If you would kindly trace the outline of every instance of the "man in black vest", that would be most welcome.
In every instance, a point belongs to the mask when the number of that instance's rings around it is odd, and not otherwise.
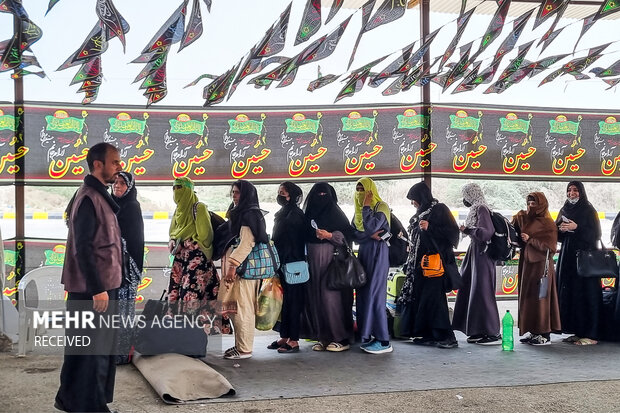
[[[112,315],[114,310],[117,290],[121,286],[122,268],[122,256],[120,231],[116,218],[118,207],[107,191],[107,185],[114,182],[116,175],[122,170],[119,152],[114,146],[107,143],[98,143],[89,149],[87,160],[90,173],[72,199],[67,209],[68,234],[62,280],[68,294],[67,311],[94,311],[96,317]],[[53,407],[66,412],[110,412],[107,406],[113,399],[116,366],[114,353],[116,342],[114,331],[101,329],[95,318],[95,330],[76,326],[66,327],[65,336],[88,336],[90,345],[80,348],[65,346],[65,356],[60,378],[60,386]]]

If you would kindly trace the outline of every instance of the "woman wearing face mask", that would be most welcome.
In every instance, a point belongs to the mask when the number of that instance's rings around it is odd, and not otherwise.
[[[119,315],[126,319],[133,319],[135,315],[135,299],[137,295],[137,290],[143,268],[144,246],[144,226],[140,204],[137,199],[137,192],[133,176],[128,172],[119,172],[112,187],[112,198],[120,207],[117,218],[123,240],[123,252],[124,258],[123,281],[118,293],[118,307]],[[134,328],[124,328],[119,332],[118,341],[118,347],[117,364],[125,364],[131,361],[130,353],[134,337]]]
[[[299,205],[302,199],[302,191],[300,187],[291,182],[283,182],[278,189],[277,201],[281,208],[275,215],[273,231],[273,240],[279,255],[281,265],[298,261],[305,261],[305,241],[311,227]],[[288,284],[281,270],[280,277],[284,292],[283,304],[281,312],[280,339],[270,344],[268,349],[276,349],[280,353],[290,353],[299,351],[299,334],[302,310],[304,306],[305,290],[305,283],[293,284]]]
[[[602,304],[602,291],[599,278],[584,278],[579,276],[576,271],[576,251],[581,250],[591,250],[597,248],[597,242],[601,237],[601,228],[597,212],[588,200],[583,183],[576,181],[571,181],[567,187],[567,200],[558,215],[556,222],[558,233],[558,239],[562,244],[558,261],[558,270],[559,296],[562,331],[573,335],[563,340],[578,345],[589,345],[596,344],[599,337],[599,315]]]
[[[444,349],[459,347],[450,322],[444,283],[445,274],[439,277],[424,277],[421,265],[423,255],[439,253],[446,266],[450,260],[455,266],[454,249],[459,243],[459,228],[447,206],[434,199],[429,188],[423,181],[409,189],[407,197],[417,210],[411,219],[408,230],[412,244],[406,264],[406,277],[398,302],[402,306],[401,317],[401,335],[415,337],[413,343],[419,345],[435,346]]]
[[[181,314],[202,314],[212,319],[217,311],[217,296],[220,283],[215,266],[211,258],[213,251],[212,247],[213,233],[208,211],[206,205],[198,201],[193,182],[187,178],[176,178],[173,185],[173,198],[177,206],[171,221],[169,232],[170,238],[169,249],[174,258],[172,265],[168,293],[168,301],[173,312]],[[229,329],[221,326],[219,322],[211,327],[218,332],[224,332]]]
[[[306,198],[305,205],[305,216],[315,229],[307,239],[308,260],[310,273],[310,279],[307,284],[307,297],[303,320],[304,324],[304,336],[319,341],[311,348],[315,351],[326,351],[338,352],[348,350],[350,346],[350,340],[354,338],[352,313],[353,295],[352,290],[331,290],[327,288],[326,271],[334,256],[335,246],[341,246],[348,242],[352,239],[353,231],[348,219],[338,205],[336,193],[333,187],[325,182],[319,182],[314,185]]]
[[[231,187],[232,202],[227,211],[228,222],[230,233],[238,238],[238,245],[229,247],[221,261],[224,284],[220,290],[219,299],[222,303],[225,312],[229,312],[234,329],[235,341],[235,346],[225,351],[224,358],[229,359],[246,359],[252,357],[255,328],[255,312],[260,284],[260,280],[240,278],[236,273],[236,269],[246,259],[255,243],[265,243],[269,241],[266,231],[266,225],[263,212],[260,208],[256,189],[253,184],[245,180],[238,180]]]
[[[496,301],[496,268],[495,263],[486,252],[486,247],[494,232],[494,227],[491,220],[490,209],[486,202],[483,192],[477,184],[471,183],[462,187],[463,204],[470,209],[464,224],[460,226],[460,231],[472,239],[460,269],[463,283],[457,294],[452,325],[455,330],[463,331],[468,337],[467,342],[485,345],[501,344],[499,317]]]
[[[368,277],[366,285],[356,291],[356,316],[358,328],[362,341],[361,349],[367,353],[376,354],[392,352],[393,348],[389,340],[386,312],[387,280],[389,269],[389,255],[387,243],[379,236],[390,231],[390,208],[379,196],[375,183],[369,178],[363,178],[357,181],[354,203],[355,207],[355,215],[353,219],[356,240],[360,245],[358,253],[358,257]]]
[[[560,330],[560,322],[555,273],[553,263],[553,257],[557,243],[557,232],[553,221],[549,213],[547,200],[542,192],[533,192],[527,196],[527,211],[521,210],[513,218],[513,224],[520,237],[520,255],[518,267],[518,323],[520,335],[530,333],[519,341],[536,346],[551,344],[550,337],[551,332]],[[541,279],[545,273],[547,267],[547,280],[548,284],[546,298],[539,297]]]

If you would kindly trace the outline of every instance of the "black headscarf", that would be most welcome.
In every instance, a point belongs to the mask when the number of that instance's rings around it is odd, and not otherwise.
[[[419,205],[415,214],[410,220],[408,231],[412,245],[410,249],[406,265],[406,279],[403,285],[399,299],[399,303],[404,304],[411,303],[414,295],[413,287],[414,279],[420,275],[421,269],[420,264],[424,254],[440,252],[444,266],[449,265],[456,266],[453,249],[458,246],[459,238],[459,228],[449,208],[444,204],[437,201],[432,195],[430,188],[423,182],[419,182],[411,187],[407,195],[408,200],[415,200]],[[427,230],[421,230],[419,223],[422,219],[429,222]]]
[[[275,215],[272,238],[276,246],[282,263],[286,263],[290,262],[303,260],[305,255],[304,248],[306,239],[311,229],[309,223],[299,205],[302,199],[303,193],[300,187],[293,183],[288,181],[280,184],[289,194],[289,199]]]
[[[268,242],[268,237],[266,231],[266,225],[263,214],[260,208],[257,192],[255,186],[248,181],[244,180],[238,180],[233,185],[239,189],[240,193],[239,202],[236,207],[233,202],[229,207],[227,213],[231,234],[238,236],[242,226],[248,226],[251,230],[256,242]]]
[[[432,202],[437,200],[433,198],[430,188],[423,182],[419,182],[411,187],[407,194],[407,199],[414,200],[419,204],[416,215],[426,210],[431,206]]]
[[[564,205],[561,209],[556,220],[556,225],[560,225],[562,221],[562,216],[563,216],[577,223],[578,226],[581,226],[580,232],[583,236],[587,234],[587,238],[593,238],[594,242],[600,238],[601,238],[601,232],[600,223],[596,210],[588,200],[584,185],[579,181],[570,181],[567,186],[567,191],[570,186],[575,186],[579,192],[579,199],[575,204],[571,204],[567,199],[564,204]],[[587,230],[584,226],[588,226]]]
[[[323,229],[329,232],[337,231],[341,231],[349,243],[353,234],[353,228],[346,216],[339,206],[336,193],[334,188],[326,182],[318,182],[312,187],[305,200],[304,209],[307,219],[315,221],[319,229]],[[320,240],[313,236],[307,240],[313,243],[329,242],[326,240]]]
[[[286,206],[290,205],[294,205],[298,206],[301,205],[302,198],[303,196],[303,192],[301,188],[297,185],[289,181],[282,182],[279,186],[283,186],[289,194],[290,200],[288,201]]]
[[[121,235],[125,240],[127,244],[127,250],[136,263],[141,272],[143,268],[144,244],[144,227],[140,203],[137,199],[137,192],[134,178],[130,172],[120,172],[119,175],[125,182],[127,186],[126,192],[118,198],[112,193],[112,199],[117,203],[120,208],[117,214],[118,223],[121,230]]]

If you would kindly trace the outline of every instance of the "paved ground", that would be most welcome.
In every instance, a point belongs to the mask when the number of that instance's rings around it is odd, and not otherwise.
[[[376,356],[364,353],[356,347],[344,353],[311,352],[311,343],[302,342],[302,352],[295,354],[278,354],[265,348],[276,337],[273,333],[262,333],[256,337],[254,358],[235,362],[223,360],[219,355],[233,340],[228,336],[223,342],[211,341],[206,362],[226,377],[237,390],[237,395],[231,398],[214,400],[207,403],[179,406],[165,405],[133,366],[123,366],[118,369],[115,400],[112,407],[122,412],[269,412],[310,411],[315,412],[368,411],[563,412],[581,411],[602,412],[620,412],[618,393],[620,386],[620,343],[602,343],[596,346],[582,347],[561,343],[561,336],[553,335],[553,345],[541,347],[516,344],[514,352],[502,352],[499,347],[485,347],[466,343],[464,335],[458,335],[459,348],[450,350],[415,346],[406,341],[394,342],[394,353]],[[0,353],[0,370],[3,384],[0,388],[0,412],[51,412],[62,360],[59,355],[32,355],[17,359],[13,353]],[[499,302],[500,309],[516,306],[514,302]]]
[[[281,397],[264,400],[229,401],[179,406],[165,405],[133,366],[124,366],[118,370],[117,379],[116,400],[111,406],[121,412],[224,412],[228,413],[241,412],[428,412],[436,411],[449,412],[457,411],[472,412],[620,412],[618,396],[620,380],[572,382],[573,377],[566,377],[564,383],[529,386],[520,385],[500,387],[470,387],[466,381],[454,381],[445,383],[446,387],[456,385],[460,387],[444,389],[392,392],[371,392],[363,394],[288,398],[288,389],[312,387],[317,383],[310,383],[301,379],[294,382],[281,382]],[[0,356],[3,384],[0,388],[1,412],[53,412],[52,401],[58,385],[58,378],[61,359],[57,356],[39,356],[20,359],[4,352]],[[415,370],[400,380],[412,383],[423,380]],[[323,382],[337,388],[338,384],[329,377],[329,366],[323,366],[325,370]],[[561,370],[563,365],[548,366],[548,370]],[[484,366],[480,366],[480,375],[486,375]],[[243,394],[245,389],[237,388]]]

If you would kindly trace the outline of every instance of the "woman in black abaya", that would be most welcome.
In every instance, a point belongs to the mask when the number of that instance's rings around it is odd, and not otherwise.
[[[578,181],[570,181],[567,187],[567,200],[558,215],[556,222],[558,229],[558,241],[562,244],[557,266],[560,312],[562,331],[573,335],[563,340],[578,345],[588,345],[597,344],[600,325],[599,321],[602,304],[602,290],[599,278],[583,278],[578,275],[576,269],[576,254],[578,250],[591,250],[597,248],[597,242],[601,237],[601,228],[597,212],[588,200],[585,189],[582,183]]]
[[[120,172],[116,178],[112,188],[112,198],[120,207],[117,218],[123,240],[123,251],[124,257],[123,280],[118,292],[118,301],[119,313],[123,318],[132,319],[135,315],[135,301],[143,267],[144,247],[144,226],[140,204],[138,200],[134,177],[128,172]],[[118,336],[118,345],[117,364],[125,364],[131,361],[131,349],[134,339],[135,330],[129,326],[126,328],[122,328]]]
[[[353,337],[353,321],[352,314],[353,294],[352,290],[341,290],[335,291],[327,288],[326,270],[333,258],[335,248],[350,242],[353,231],[348,219],[338,205],[336,193],[333,187],[325,182],[319,182],[313,186],[306,199],[305,208],[306,218],[316,227],[307,240],[308,261],[310,273],[310,279],[307,284],[307,298],[304,313],[304,322],[302,330],[305,337],[320,341],[313,346],[313,350],[339,352],[350,349],[350,341]]]
[[[409,190],[407,197],[417,209],[416,214],[411,218],[408,231],[412,243],[406,265],[406,278],[398,301],[402,305],[401,326],[401,336],[415,337],[413,344],[437,346],[439,348],[453,348],[458,346],[450,321],[445,289],[446,275],[433,278],[424,277],[421,266],[422,257],[426,254],[440,253],[445,266],[455,264],[453,249],[459,243],[459,228],[447,206],[434,199],[430,190],[424,182],[420,182]]]

